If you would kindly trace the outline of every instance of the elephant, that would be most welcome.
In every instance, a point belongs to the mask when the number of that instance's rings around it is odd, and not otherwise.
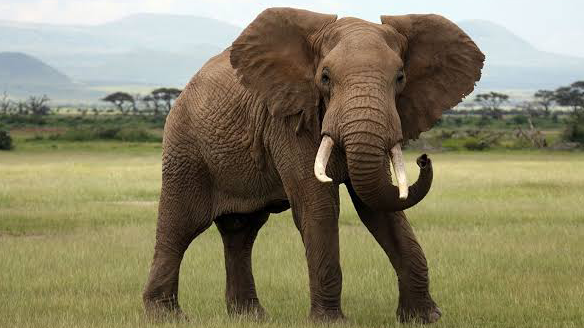
[[[225,297],[228,315],[266,315],[256,292],[251,260],[253,241],[271,213],[278,213],[291,208],[293,220],[303,242],[308,269],[310,300],[309,318],[318,321],[345,320],[341,305],[342,274],[339,259],[339,186],[345,183],[359,218],[385,252],[398,277],[399,296],[396,316],[400,321],[435,322],[442,316],[441,311],[430,295],[427,260],[404,212],[424,199],[432,184],[433,172],[431,160],[426,154],[416,160],[420,170],[418,181],[408,187],[401,148],[408,140],[416,139],[435,124],[443,112],[453,107],[472,91],[480,77],[485,57],[468,35],[446,18],[431,13],[381,17],[381,24],[350,17],[345,18],[292,8],[268,8],[258,15],[226,50],[211,59],[194,75],[175,102],[166,120],[163,137],[162,178],[153,260],[143,295],[144,311],[149,315],[183,316],[178,300],[179,271],[184,252],[195,238],[215,223],[223,241],[226,272]]]

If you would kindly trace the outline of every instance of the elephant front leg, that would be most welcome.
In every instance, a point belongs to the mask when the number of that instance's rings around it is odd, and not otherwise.
[[[311,202],[307,202],[296,208],[293,205],[293,213],[295,222],[301,234],[305,248],[309,274],[310,294],[310,318],[315,321],[329,321],[344,320],[344,316],[341,307],[342,275],[339,257],[339,236],[338,225],[339,205],[337,192],[336,197],[325,197],[328,199]]]
[[[265,317],[265,312],[259,301],[256,291],[252,269],[251,257],[253,244],[259,230],[268,219],[269,213],[260,212],[251,214],[241,215],[237,214],[224,216],[215,220],[223,241],[224,249],[226,272],[226,292],[225,294],[228,314],[232,315],[241,314],[261,318]]]
[[[397,315],[400,322],[419,321],[423,323],[434,323],[442,316],[440,310],[430,296],[429,289],[428,269],[425,256],[404,213],[400,211],[383,213],[374,211],[364,204],[358,197],[351,186],[347,184],[350,195],[360,218],[386,253],[398,276],[399,293],[399,300]]]

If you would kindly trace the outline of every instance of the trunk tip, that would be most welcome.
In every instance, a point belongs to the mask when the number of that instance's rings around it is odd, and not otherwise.
[[[419,156],[416,161],[417,165],[422,169],[426,168],[427,166],[431,164],[431,161],[427,154],[422,154],[424,155]]]

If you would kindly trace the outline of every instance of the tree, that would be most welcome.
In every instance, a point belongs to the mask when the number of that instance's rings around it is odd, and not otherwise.
[[[556,89],[554,99],[559,105],[571,107],[576,114],[579,112],[584,111],[584,81],[578,81],[573,83],[569,86],[561,87]]]
[[[133,97],[134,101],[132,102],[131,102],[130,106],[133,114],[135,115],[139,115],[140,114],[139,111],[140,110],[137,105],[137,104],[141,99],[141,98],[140,94],[135,94]]]
[[[48,115],[50,112],[50,107],[46,104],[50,99],[45,95],[39,97],[35,96],[30,96],[26,101],[24,105],[27,109],[27,113],[30,113],[34,115]]]
[[[534,95],[534,97],[536,101],[536,103],[543,107],[544,111],[544,116],[548,117],[550,114],[550,110],[552,106],[555,101],[555,96],[556,96],[554,91],[546,90],[538,90]]]
[[[9,97],[5,91],[0,98],[0,113],[4,114],[8,114],[11,108],[12,104],[11,100],[7,98]]]
[[[584,147],[584,114],[577,112],[573,112],[568,121],[565,129],[563,132],[563,136],[564,140],[571,142],[575,142]]]
[[[541,111],[538,102],[528,101],[524,101],[519,104],[518,104],[517,108],[524,112],[530,117],[537,117],[541,115]],[[544,115],[548,115],[546,114],[544,113]]]
[[[146,109],[149,113],[151,110],[156,117],[159,113],[161,109],[161,104],[155,97],[150,94],[149,94],[141,98],[142,101],[145,105]]]
[[[555,101],[562,106],[567,106],[572,108],[573,110],[567,122],[567,125],[563,133],[563,136],[566,141],[579,143],[580,145],[584,145],[584,81],[577,81],[568,86],[558,88],[555,92]]]
[[[28,110],[25,102],[21,100],[20,100],[16,102],[14,110],[15,110],[17,114],[23,115],[28,114]]]
[[[490,116],[493,118],[498,119],[502,118],[502,114],[501,105],[508,101],[509,97],[508,95],[501,93],[493,92],[488,93],[479,94],[475,97],[474,101],[478,103],[482,108],[484,116]]]
[[[182,91],[176,88],[160,88],[153,90],[151,93],[151,97],[156,101],[162,101],[165,105],[167,113],[170,112],[173,103],[176,98],[180,95],[181,92]]]
[[[102,97],[102,101],[110,102],[125,116],[131,109],[135,109],[136,104],[135,103],[135,99],[130,94],[123,92],[116,92],[103,98]]]

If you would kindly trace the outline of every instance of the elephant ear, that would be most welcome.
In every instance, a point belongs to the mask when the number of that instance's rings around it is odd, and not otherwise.
[[[402,128],[405,139],[417,139],[420,133],[429,130],[441,116],[442,112],[451,108],[460,103],[462,99],[473,91],[475,84],[480,78],[485,57],[469,36],[456,25],[444,17],[437,15],[403,15],[401,16],[381,16],[382,23],[392,26],[396,31],[407,39],[407,45],[403,54],[406,79],[406,86],[397,98],[397,106],[402,124]]]
[[[325,26],[336,21],[336,15],[328,15],[289,8],[271,8],[262,12],[241,34],[232,44],[230,62],[241,82],[266,102],[269,112],[276,117],[283,117],[296,114],[304,110],[317,112],[319,94],[314,79],[319,51],[315,45],[319,34]]]

